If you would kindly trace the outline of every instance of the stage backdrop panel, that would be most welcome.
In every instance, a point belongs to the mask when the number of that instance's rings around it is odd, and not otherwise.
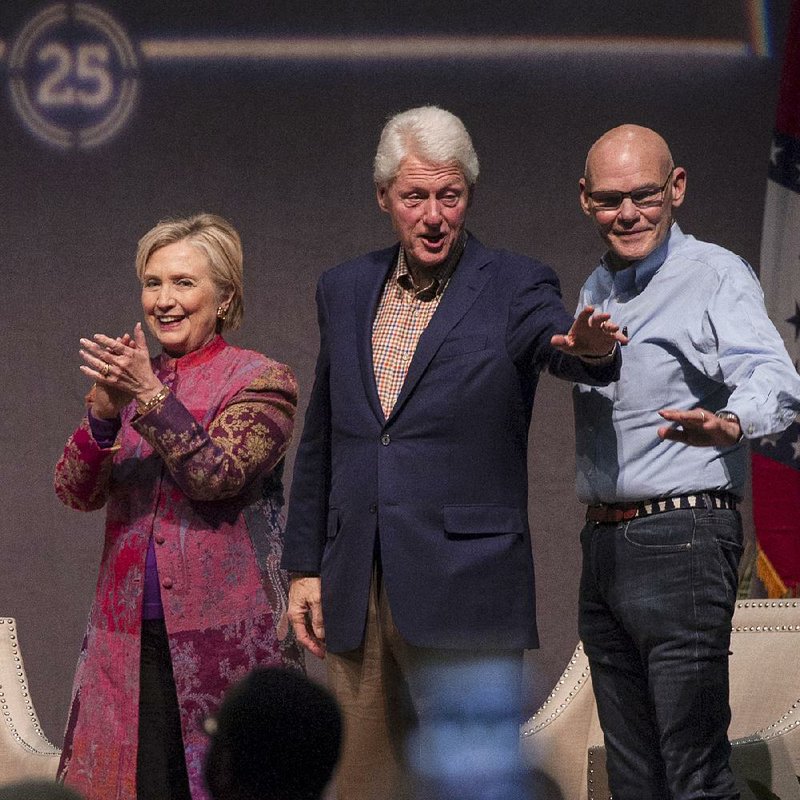
[[[81,413],[88,384],[79,371],[78,339],[99,332],[120,335],[141,318],[133,261],[137,238],[162,217],[208,209],[230,218],[243,236],[246,264],[246,310],[243,328],[232,339],[292,365],[300,381],[302,414],[310,389],[317,345],[313,286],[324,269],[346,258],[393,242],[392,231],[375,203],[370,167],[380,128],[388,115],[411,106],[434,102],[460,115],[472,133],[483,166],[468,226],[483,242],[537,256],[558,269],[568,307],[601,252],[600,242],[578,208],[577,184],[587,146],[608,127],[627,121],[651,125],[665,135],[688,174],[688,199],[679,215],[685,230],[724,245],[756,261],[778,70],[762,28],[761,4],[748,2],[571,4],[517,2],[364,4],[364,8],[336,0],[314,3],[123,2],[55,3],[5,0],[0,7],[0,183],[4,198],[0,222],[2,347],[0,437],[1,508],[0,615],[16,616],[35,703],[49,737],[60,744],[74,668],[101,554],[103,512],[83,515],[60,506],[52,490],[52,468]],[[560,673],[577,640],[576,607],[582,510],[574,497],[573,427],[569,385],[544,377],[536,405],[530,448],[531,518],[535,542],[542,648],[530,656],[530,709],[540,702]],[[773,36],[779,40],[784,13],[776,3]]]

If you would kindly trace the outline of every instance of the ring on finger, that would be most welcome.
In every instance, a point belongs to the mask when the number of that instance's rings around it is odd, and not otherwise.
[[[704,411],[701,410],[700,412],[701,416],[701,423],[703,423],[706,421],[706,417]]]
[[[102,373],[102,375],[104,378],[108,376],[110,370],[110,366],[108,362],[103,362]]]

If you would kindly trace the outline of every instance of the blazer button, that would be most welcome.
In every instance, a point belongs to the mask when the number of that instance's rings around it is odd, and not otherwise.
[[[164,578],[163,578],[161,583],[163,588],[166,589],[171,589],[173,586],[173,581],[170,577],[166,577]]]
[[[388,433],[384,433],[381,437],[380,441],[382,445],[387,446],[390,444],[391,440],[390,436]]]
[[[369,506],[369,511],[372,515],[377,513],[377,505],[373,504]]]
[[[155,536],[155,540],[156,544],[161,545],[163,545],[166,541],[164,536],[160,534],[159,534]]]

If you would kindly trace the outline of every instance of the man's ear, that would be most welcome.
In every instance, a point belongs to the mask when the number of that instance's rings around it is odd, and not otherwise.
[[[591,216],[590,200],[588,194],[586,181],[583,176],[579,181],[580,196],[579,198],[581,207],[584,214],[588,216]]]
[[[384,184],[376,184],[376,197],[379,207],[383,212],[388,213],[389,211],[387,197],[388,186]]]
[[[675,167],[673,171],[672,180],[672,199],[671,206],[676,207],[680,206],[685,198],[685,194],[687,181],[687,174],[685,169],[681,167]]]

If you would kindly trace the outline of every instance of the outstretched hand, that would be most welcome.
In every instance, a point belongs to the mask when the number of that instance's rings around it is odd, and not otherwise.
[[[568,333],[554,335],[551,339],[551,345],[555,348],[568,354],[578,356],[601,357],[611,354],[616,343],[623,345],[628,344],[628,337],[623,333],[618,325],[611,320],[610,314],[603,312],[594,313],[594,307],[587,306],[577,315]]]
[[[691,446],[706,447],[712,446],[721,447],[729,447],[738,442],[742,435],[741,427],[738,422],[717,417],[714,413],[700,408],[696,408],[686,411],[682,411],[674,409],[664,409],[658,412],[661,417],[676,425],[659,427],[657,433],[660,439],[678,441]]]

